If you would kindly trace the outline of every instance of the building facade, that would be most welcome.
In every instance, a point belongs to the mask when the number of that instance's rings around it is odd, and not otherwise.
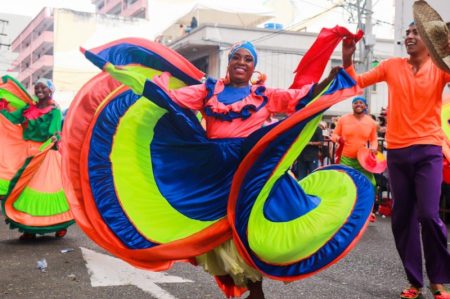
[[[147,12],[148,0],[92,0],[91,2],[95,5],[97,13],[104,14],[108,14],[126,17],[142,18],[146,19],[148,15]]]
[[[29,90],[32,84],[41,77],[45,77],[52,78],[53,62],[54,21],[53,10],[45,7],[24,29],[11,44],[11,48],[12,52],[18,53],[17,59],[13,62],[12,71],[17,73],[17,79]]]
[[[118,39],[129,37],[136,37],[147,38],[150,25],[148,20],[139,18],[131,18],[112,15],[87,13],[64,9],[44,8],[17,37],[12,43],[12,51],[18,53],[12,71],[17,72],[17,78],[32,95],[33,91],[33,84],[41,77],[49,78],[54,81],[56,88],[55,99],[63,108],[67,108],[76,93],[86,81],[87,81],[100,71],[84,58],[80,51],[80,47],[93,48]]]

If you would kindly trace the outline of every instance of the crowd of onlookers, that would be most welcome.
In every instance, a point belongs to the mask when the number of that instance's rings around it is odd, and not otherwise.
[[[337,146],[338,145],[330,140],[340,116],[334,116],[326,120],[322,120],[319,125],[310,142],[306,147],[293,166],[294,174],[300,179],[306,176],[309,172],[313,171],[317,167],[331,164],[335,162],[335,157]],[[383,107],[377,117],[371,113],[370,115],[376,122],[378,126],[379,151],[384,152],[386,145],[384,139],[386,128],[386,111]],[[302,165],[307,168],[307,173],[299,169],[298,165]]]
[[[335,163],[336,152],[338,144],[332,141],[331,137],[336,126],[339,116],[332,117],[321,121],[319,125],[308,144],[297,159],[292,166],[292,170],[294,174],[299,180],[303,178],[318,167],[329,165]],[[375,175],[377,191],[376,197],[377,199],[377,204],[385,204],[392,205],[392,200],[389,186],[388,173],[386,170],[384,173]],[[371,114],[370,115],[376,122],[378,126],[377,132],[379,144],[379,151],[385,154],[386,144],[385,140],[386,124],[386,109],[382,108],[378,116]],[[442,190],[442,218],[448,223],[450,223],[450,185],[443,183]],[[390,211],[383,210],[382,214],[389,215]],[[386,207],[380,206],[380,210]]]

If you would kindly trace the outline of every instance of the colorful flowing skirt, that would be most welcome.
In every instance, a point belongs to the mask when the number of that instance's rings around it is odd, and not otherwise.
[[[1,205],[6,222],[12,228],[16,228],[23,232],[41,234],[55,232],[66,228],[75,222],[63,189],[61,175],[61,156],[58,151],[51,149],[52,144],[23,140],[22,126],[13,124],[0,113],[0,195],[4,196]],[[4,83],[0,85],[0,95],[13,107],[19,107],[27,101],[32,100],[20,83],[7,76],[2,78]]]
[[[8,120],[4,116],[0,114],[0,140],[2,145],[0,147],[0,196],[4,196],[8,193],[10,182],[21,167],[27,158],[34,150],[40,146],[40,143],[35,142],[25,141],[22,138],[22,129],[20,125],[15,125]]]
[[[283,281],[292,281],[309,276],[335,263],[353,248],[366,227],[373,204],[374,192],[370,182],[362,173],[342,165],[336,165],[320,168],[299,183],[287,170],[310,140],[325,110],[334,104],[359,92],[355,82],[341,70],[334,82],[316,99],[283,121],[261,128],[246,138],[209,139],[192,111],[179,107],[161,87],[149,79],[165,71],[171,73],[169,88],[200,83],[203,74],[177,53],[159,44],[139,39],[124,39],[85,52],[86,57],[102,69],[109,70],[92,78],[77,94],[66,117],[63,134],[63,183],[77,223],[92,240],[113,254],[138,267],[154,270],[166,270],[176,261],[189,261],[212,250],[231,238],[243,262],[264,276]]]
[[[66,197],[62,186],[61,173],[61,156],[58,151],[49,148],[44,151],[27,158],[11,182],[10,190],[2,204],[3,211],[6,217],[6,221],[10,226],[10,228],[16,228],[23,232],[41,234],[56,232],[66,228],[74,223],[73,217]]]

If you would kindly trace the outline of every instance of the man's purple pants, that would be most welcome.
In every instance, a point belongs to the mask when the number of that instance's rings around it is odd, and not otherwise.
[[[390,180],[390,186],[392,191],[394,203],[392,214],[392,229],[397,249],[403,264],[409,282],[416,287],[423,287],[423,276],[421,246],[420,237],[422,241],[426,270],[430,283],[450,283],[450,254],[447,248],[447,229],[439,215],[439,209],[442,179],[442,148],[434,145],[415,145],[405,148],[388,150],[387,155],[388,169]]]

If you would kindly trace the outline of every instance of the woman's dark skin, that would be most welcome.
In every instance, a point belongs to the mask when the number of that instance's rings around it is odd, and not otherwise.
[[[50,88],[44,84],[39,82],[34,87],[35,94],[38,99],[38,102],[36,103],[36,107],[41,109],[51,105],[52,97],[52,92]],[[56,136],[52,136],[51,138],[53,142],[57,142],[57,138]]]
[[[46,85],[42,83],[37,83],[34,87],[35,94],[38,99],[38,101],[36,105],[38,108],[44,108],[50,105],[50,104],[52,97],[52,92]],[[3,196],[0,196],[0,201],[4,199],[5,195],[1,195]],[[56,137],[51,137],[53,138],[51,139],[55,138],[55,142],[56,141]]]
[[[38,103],[37,101],[36,107],[40,108],[44,108],[50,105],[50,103],[52,99],[52,92],[45,84],[41,83],[37,83],[34,87],[35,94],[38,99]]]
[[[41,83],[37,83],[34,87],[34,91],[37,98],[38,98],[38,102],[36,103],[36,107],[40,108],[44,108],[50,105],[51,104],[52,96],[52,92],[45,84]],[[57,141],[57,140],[56,136],[51,136],[53,142]],[[0,201],[4,199],[5,197],[4,195],[0,195]]]
[[[248,86],[253,74],[255,70],[255,64],[253,56],[245,49],[242,48],[237,50],[229,60],[228,68],[227,68],[230,81],[229,86],[236,87],[243,87]],[[265,298],[262,286],[262,280],[257,282],[247,281],[247,287],[250,293],[246,299],[263,299]],[[330,72],[327,78],[314,86],[312,96],[313,98],[320,94],[334,78],[339,70],[339,67],[334,67]]]

